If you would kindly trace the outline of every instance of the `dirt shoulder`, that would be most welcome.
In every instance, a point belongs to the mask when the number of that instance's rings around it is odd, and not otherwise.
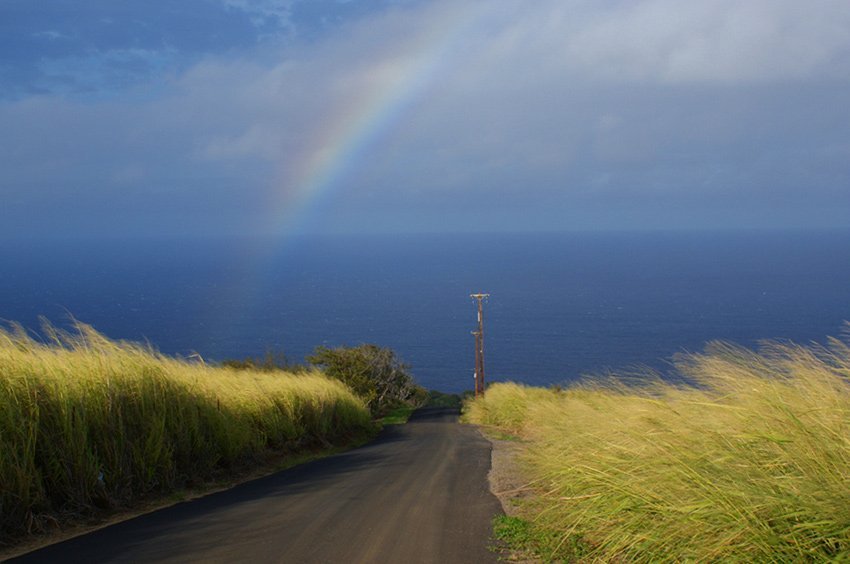
[[[518,439],[508,440],[497,438],[497,434],[490,432],[484,427],[479,427],[482,433],[492,443],[491,458],[491,466],[488,479],[490,489],[499,501],[505,514],[511,517],[519,517],[522,501],[532,495],[527,475],[523,472],[521,458],[524,451],[524,444]],[[501,561],[523,564],[536,564],[542,561],[529,552],[512,548],[506,545],[500,541],[497,545]]]
[[[523,474],[518,459],[523,450],[522,444],[515,440],[503,440],[487,436],[492,444],[491,459],[491,469],[488,475],[488,479],[492,493],[498,498],[506,515],[512,516],[516,515],[518,502],[529,495],[527,479]]]

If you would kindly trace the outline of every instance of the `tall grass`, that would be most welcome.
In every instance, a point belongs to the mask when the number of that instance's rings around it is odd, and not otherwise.
[[[691,385],[676,385],[655,380],[638,386],[610,380],[576,386],[563,391],[535,389],[513,384],[493,385],[484,397],[469,404],[467,417],[474,422],[496,426],[524,438],[529,480],[537,494],[522,511],[538,534],[540,552],[545,558],[612,561],[706,561],[729,560],[778,562],[850,560],[850,347],[834,339],[826,347],[771,344],[756,352],[725,344],[711,344],[705,353],[678,357],[676,364],[679,375]]]
[[[170,358],[138,345],[110,341],[86,325],[79,325],[73,335],[47,327],[48,342],[36,342],[17,326],[0,331],[0,539],[38,528],[44,521],[62,514],[86,514],[93,508],[128,504],[142,495],[161,493],[203,480],[230,468],[252,461],[270,450],[294,451],[344,441],[371,430],[369,410],[344,385],[316,373],[295,376],[281,372],[264,373],[204,366]]]

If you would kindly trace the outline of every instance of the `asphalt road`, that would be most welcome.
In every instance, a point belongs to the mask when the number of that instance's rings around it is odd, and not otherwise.
[[[308,563],[314,562],[461,563],[496,562],[496,557],[488,548],[492,517],[501,512],[499,502],[488,490],[487,475],[490,465],[490,445],[475,428],[458,424],[456,411],[429,407],[415,413],[407,425],[388,427],[375,442],[361,448],[294,468],[192,501],[183,503],[93,532],[28,554],[12,562],[267,562]]]

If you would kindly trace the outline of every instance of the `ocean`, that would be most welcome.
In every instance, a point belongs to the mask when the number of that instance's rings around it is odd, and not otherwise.
[[[484,307],[486,373],[489,382],[511,380],[536,385],[565,384],[584,375],[646,367],[666,372],[675,353],[702,350],[708,341],[721,339],[751,347],[766,339],[824,342],[828,336],[841,336],[850,317],[850,232],[752,232],[691,232],[305,236],[285,242],[256,239],[37,239],[0,242],[0,317],[37,330],[40,315],[63,327],[71,317],[89,324],[110,338],[146,342],[167,354],[198,354],[208,361],[263,355],[266,350],[283,351],[292,362],[300,362],[318,345],[333,346],[372,343],[394,349],[411,367],[416,379],[425,387],[450,392],[472,389],[476,309],[470,293],[485,292],[491,295]]]

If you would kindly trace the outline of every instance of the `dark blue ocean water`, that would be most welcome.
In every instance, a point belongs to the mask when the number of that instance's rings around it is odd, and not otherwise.
[[[702,349],[708,340],[723,339],[750,346],[765,338],[807,342],[841,334],[850,315],[850,232],[831,232],[494,234],[316,237],[291,241],[269,258],[252,259],[254,250],[274,248],[274,242],[255,240],[34,240],[0,242],[0,317],[37,329],[40,314],[61,325],[70,314],[113,338],[149,342],[168,355],[198,353],[212,360],[260,355],[267,349],[283,350],[292,361],[300,361],[317,345],[353,345],[366,342],[392,347],[409,363],[420,384],[452,392],[472,388],[473,336],[477,316],[470,292],[488,292],[492,296],[485,307],[487,375],[490,381],[511,379],[539,385],[570,381],[581,374],[641,365],[664,369],[674,352]]]

